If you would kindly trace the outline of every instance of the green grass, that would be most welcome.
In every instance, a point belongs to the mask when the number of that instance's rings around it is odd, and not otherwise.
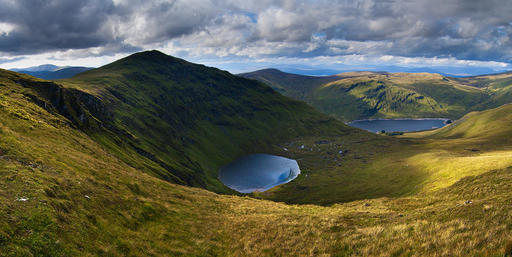
[[[371,135],[367,134],[330,137],[321,137],[303,138],[283,145],[288,151],[277,148],[275,153],[297,159],[303,172],[299,178],[285,185],[254,195],[262,198],[291,203],[310,203],[326,205],[342,202],[383,197],[402,197],[433,192],[450,186],[466,176],[472,176],[512,166],[512,143],[509,138],[512,121],[510,117],[512,105],[506,105],[499,108],[466,115],[462,119],[447,127],[438,130],[415,133],[407,133],[397,138],[384,135]],[[330,144],[315,144],[319,139],[328,140]],[[306,145],[305,149],[300,149],[300,145]],[[340,156],[339,150],[344,151]]]
[[[72,256],[76,255],[87,256],[105,255],[110,256],[160,256],[164,255],[203,256],[304,256],[315,255],[340,256],[439,255],[462,256],[497,256],[503,253],[505,245],[509,242],[511,218],[508,204],[511,199],[512,170],[506,169],[488,172],[478,176],[468,177],[449,187],[432,193],[400,198],[384,198],[358,201],[325,207],[314,205],[290,205],[244,197],[219,195],[200,189],[173,185],[134,169],[107,152],[85,134],[67,126],[57,128],[43,126],[29,129],[56,119],[66,121],[52,115],[11,91],[3,106],[23,105],[32,119],[23,119],[1,109],[0,113],[2,144],[0,195],[2,217],[1,230],[2,255],[7,256]],[[27,202],[15,201],[19,196],[28,198]],[[374,140],[385,142],[387,138],[381,137]],[[463,204],[467,200],[473,200],[472,204]]]
[[[479,176],[465,178],[452,186],[427,194],[401,198],[386,198],[358,201],[326,207],[311,205],[289,205],[244,197],[219,195],[200,189],[173,185],[134,169],[107,152],[103,147],[69,125],[57,128],[45,125],[55,120],[66,121],[43,110],[12,90],[13,84],[8,98],[4,98],[3,106],[23,106],[29,119],[24,119],[5,111],[5,107],[0,112],[2,157],[0,161],[1,211],[7,219],[1,219],[2,255],[9,256],[31,255],[36,256],[93,256],[97,255],[118,256],[160,256],[164,255],[205,256],[266,256],[293,255],[370,256],[408,255],[495,256],[502,254],[510,236],[511,218],[508,207],[512,177],[510,169],[487,172]],[[28,198],[27,202],[15,201],[19,196]],[[376,141],[387,142],[387,137],[376,137]],[[472,200],[473,204],[463,204],[467,200]]]
[[[512,85],[509,75],[499,75],[482,78],[465,78],[461,79],[446,77],[438,74],[420,73],[351,72],[325,77],[313,77],[289,74],[272,70],[262,70],[250,73],[240,74],[241,76],[262,81],[287,96],[307,102],[322,112],[344,121],[373,118],[411,118],[442,117],[456,119],[473,110],[481,110],[499,106],[512,100],[509,86]]]
[[[149,124],[130,123],[122,110],[134,110],[139,106],[147,108],[131,116],[153,114],[149,95],[118,94],[114,99],[109,93],[109,87],[118,83],[121,78],[104,78],[82,85],[79,78],[64,82],[68,89],[63,89],[64,106],[55,103],[55,84],[10,72],[0,70],[0,218],[0,256],[330,256],[502,256],[510,243],[512,166],[510,134],[510,106],[469,114],[449,127],[434,131],[408,134],[398,137],[371,134],[363,131],[330,124],[310,108],[292,101],[287,102],[295,107],[284,113],[295,118],[296,124],[304,123],[302,129],[284,130],[289,136],[275,135],[272,144],[260,139],[268,136],[267,126],[295,121],[281,116],[270,118],[271,108],[257,112],[249,119],[247,114],[222,118],[222,125],[202,119],[184,135],[197,140],[195,147],[183,148],[187,157],[213,172],[219,163],[235,156],[245,149],[257,149],[297,159],[303,172],[296,180],[268,191],[244,197],[237,195],[220,195],[201,188],[178,185],[169,181],[180,177],[163,180],[162,176],[189,171],[174,152],[164,148],[169,157],[161,155],[164,149],[153,152],[160,160],[174,164],[177,172],[171,173],[156,162],[137,152],[133,145],[152,150],[159,147],[152,137],[159,135],[157,130],[170,125],[157,119]],[[113,124],[102,121],[102,109],[82,91],[72,91],[81,88],[106,103],[112,104]],[[245,96],[222,100],[235,108],[238,101],[250,104],[254,91]],[[217,144],[227,138],[216,139],[227,130],[233,147]],[[169,140],[170,148],[180,149],[181,145]],[[124,105],[132,101],[142,101],[132,107]],[[112,82],[100,88],[100,81]],[[144,87],[142,83],[133,83],[132,87]],[[242,144],[249,134],[255,137]],[[115,100],[125,95],[125,102]]]

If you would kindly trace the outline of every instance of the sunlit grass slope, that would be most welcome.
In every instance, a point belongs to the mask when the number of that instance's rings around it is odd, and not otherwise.
[[[465,116],[459,121],[452,125],[434,132],[431,137],[436,138],[461,138],[470,139],[478,141],[482,141],[482,146],[487,146],[491,144],[493,146],[506,145],[510,145],[512,138],[509,136],[512,135],[512,105],[507,104],[500,107],[483,111],[470,113]]]
[[[84,110],[75,104],[67,111],[59,110],[59,105],[49,100],[50,95],[44,89],[53,84],[21,75],[0,70],[0,256],[502,256],[510,243],[512,216],[511,200],[512,170],[507,168],[465,178],[446,188],[426,194],[400,198],[384,198],[358,201],[325,207],[314,205],[290,205],[245,197],[220,195],[198,188],[175,185],[136,169],[119,158],[110,149],[77,128],[84,124],[79,122]],[[379,142],[383,148],[394,142],[388,138],[376,136],[365,140]],[[72,101],[84,96],[76,92],[62,94],[62,101]],[[328,147],[329,143],[304,138],[305,143]],[[321,159],[310,151],[304,158]],[[345,144],[359,144],[346,137]]]
[[[74,88],[85,91],[94,96],[99,105],[105,106],[105,111],[92,116],[101,122],[102,129],[88,132],[92,137],[118,156],[135,167],[149,172],[167,180],[177,183],[202,187],[219,192],[230,192],[217,179],[218,169],[241,155],[253,152],[261,152],[273,145],[299,136],[320,134],[341,135],[355,130],[317,111],[305,104],[282,96],[270,88],[258,82],[238,77],[217,69],[191,63],[169,56],[157,51],[149,51],[135,54],[105,66],[78,75],[69,80],[60,81],[66,88]]]
[[[453,124],[442,129],[427,132],[409,133],[397,138],[386,136],[361,136],[356,137],[346,136],[301,138],[282,145],[288,151],[276,151],[277,154],[289,156],[298,160],[303,174],[290,183],[256,195],[258,197],[293,203],[311,203],[327,205],[339,202],[384,197],[399,197],[430,193],[450,186],[466,176],[473,176],[512,166],[512,139],[510,139],[512,124],[512,106],[506,105],[499,108],[469,114]]]
[[[423,147],[430,150],[414,156],[408,159],[415,168],[422,169],[431,174],[427,180],[431,184],[427,186],[430,190],[450,185],[462,177],[479,174],[494,169],[500,169],[512,166],[512,140],[510,136],[512,132],[512,105],[504,105],[497,108],[479,112],[473,112],[466,115],[455,123],[447,127],[430,132],[414,133],[405,137],[416,137]]]

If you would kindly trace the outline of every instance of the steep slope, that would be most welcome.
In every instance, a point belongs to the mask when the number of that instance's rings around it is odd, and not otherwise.
[[[460,117],[479,104],[491,98],[485,90],[474,87],[468,86],[455,79],[436,74],[420,73],[353,72],[343,73],[336,76],[310,78],[297,75],[270,73],[264,70],[251,73],[241,74],[241,76],[257,79],[281,90],[285,95],[308,102],[320,111],[344,121],[372,118],[425,117],[439,117],[456,118]]]
[[[434,131],[431,133],[430,137],[437,138],[462,138],[470,140],[481,141],[483,147],[496,147],[504,145],[512,145],[512,138],[509,137],[512,135],[512,105],[508,104],[496,108],[478,112],[473,112],[466,115],[461,119],[452,125],[442,129]]]
[[[0,218],[0,256],[391,256],[499,256],[510,253],[510,211],[512,170],[504,169],[466,178],[451,186],[433,194],[394,199],[386,198],[353,202],[326,207],[311,205],[289,205],[244,197],[220,195],[197,188],[175,185],[147,174],[130,166],[85,133],[94,128],[101,129],[100,123],[93,120],[100,112],[87,113],[94,101],[81,91],[63,88],[54,83],[0,70]]]
[[[356,131],[333,119],[319,113],[305,104],[282,96],[259,82],[238,77],[217,69],[194,64],[154,51],[148,51],[133,55],[97,69],[82,73],[69,80],[61,81],[65,87],[87,91],[108,108],[98,119],[105,130],[92,131],[88,133],[124,160],[136,167],[173,182],[206,188],[219,192],[228,192],[227,188],[218,181],[217,174],[219,168],[237,157],[250,152],[262,152],[277,144],[296,137],[319,134],[344,134]],[[146,160],[141,166],[140,157]]]
[[[72,113],[79,113],[78,94],[72,90],[68,92],[54,84],[23,75],[0,70],[0,218],[0,256],[68,256],[127,255],[130,250],[137,255],[160,255],[172,253],[171,249],[186,249],[194,245],[191,239],[185,239],[188,233],[182,233],[184,228],[182,216],[195,216],[201,212],[180,212],[179,216],[170,215],[172,209],[179,210],[179,205],[170,202],[176,202],[183,193],[193,196],[193,191],[171,185],[134,169],[116,158],[84,133],[77,129]],[[167,235],[182,240],[167,240],[164,245],[141,231],[150,231],[157,226],[172,227]],[[62,102],[54,101],[53,94],[58,94]],[[75,110],[66,112],[62,106]]]

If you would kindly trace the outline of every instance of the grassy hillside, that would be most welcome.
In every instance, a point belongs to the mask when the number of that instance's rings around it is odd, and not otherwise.
[[[446,77],[438,74],[420,73],[350,72],[328,77],[311,77],[281,73],[273,71],[263,70],[251,73],[240,74],[244,77],[256,79],[268,84],[284,94],[293,98],[305,101],[309,103],[319,110],[325,113],[344,121],[372,118],[427,117],[437,117],[458,118],[479,105],[484,108],[494,103],[505,102],[512,98],[504,97],[500,100],[484,88],[480,88],[472,86],[462,80]]]
[[[430,133],[429,137],[434,138],[464,138],[469,140],[480,141],[483,147],[488,146],[492,146],[492,147],[512,145],[512,139],[508,136],[512,134],[512,127],[510,126],[512,123],[512,105],[508,104],[496,108],[478,112],[473,112],[466,115],[463,118],[452,125],[439,130],[433,131]]]
[[[291,256],[500,256],[511,251],[510,212],[512,173],[510,168],[499,169],[463,179],[443,189],[399,198],[384,198],[358,201],[325,207],[314,205],[290,205],[245,197],[220,195],[198,188],[175,185],[138,170],[119,158],[117,154],[78,128],[87,124],[89,129],[101,127],[99,122],[80,123],[80,117],[87,114],[83,106],[74,104],[80,98],[85,106],[86,98],[78,92],[63,90],[60,99],[69,105],[60,105],[51,101],[53,84],[15,73],[0,71],[0,218],[0,256]],[[329,147],[330,143],[312,141],[316,146]],[[312,150],[307,156],[320,160],[324,155],[315,155]],[[375,136],[374,140],[390,141],[388,137]],[[420,147],[420,139],[406,139]],[[58,106],[69,106],[67,112]]]
[[[349,133],[354,130],[335,120],[319,113],[306,104],[286,98],[259,82],[238,77],[217,69],[191,63],[169,56],[157,51],[150,51],[135,54],[105,66],[82,73],[68,80],[60,81],[66,88],[83,90],[94,96],[87,107],[92,113],[92,119],[99,120],[101,129],[88,129],[88,134],[122,159],[138,169],[144,170],[172,182],[206,188],[218,192],[229,192],[228,188],[221,184],[217,178],[218,169],[229,162],[242,155],[253,152],[261,152],[277,144],[298,136],[322,134],[331,135]]]
[[[476,107],[475,110],[482,110],[490,108],[494,108],[500,106],[504,104],[511,103],[512,95],[512,72],[506,72],[504,73],[494,74],[469,77],[461,78],[456,78],[459,82],[476,87],[481,88],[487,92],[491,97]]]

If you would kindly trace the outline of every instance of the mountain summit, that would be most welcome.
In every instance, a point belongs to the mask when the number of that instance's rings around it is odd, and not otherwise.
[[[147,51],[132,55],[102,67],[85,72],[63,82],[65,86],[79,88],[96,96],[102,104],[107,104],[108,115],[97,118],[105,129],[119,138],[121,143],[115,143],[101,131],[92,133],[107,146],[119,147],[124,150],[118,152],[122,159],[135,165],[142,163],[145,170],[167,180],[184,184],[203,187],[216,191],[226,191],[226,187],[217,180],[217,169],[231,160],[248,152],[259,151],[273,144],[301,135],[316,133],[343,133],[352,130],[340,122],[319,113],[305,104],[282,96],[259,82],[235,76],[225,71],[196,64],[155,51]],[[134,153],[140,160],[133,160]]]

